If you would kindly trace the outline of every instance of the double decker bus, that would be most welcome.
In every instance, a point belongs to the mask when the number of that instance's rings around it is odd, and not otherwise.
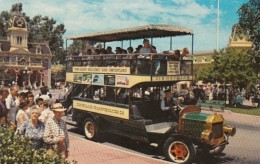
[[[213,114],[202,113],[200,106],[192,105],[181,108],[172,107],[171,109],[176,117],[170,117],[169,112],[166,112],[161,109],[161,102],[164,97],[165,90],[173,90],[173,85],[180,81],[192,81],[193,62],[191,57],[181,60],[172,58],[171,54],[159,53],[150,53],[146,54],[138,53],[134,54],[109,54],[95,55],[67,56],[67,64],[66,81],[72,83],[71,95],[67,99],[71,99],[72,109],[72,120],[77,122],[77,126],[82,129],[87,139],[96,141],[103,132],[108,132],[151,144],[156,143],[167,159],[176,163],[189,163],[194,160],[196,153],[195,148],[214,154],[220,154],[228,143],[228,136],[233,136],[235,133],[235,128],[224,125],[224,119],[221,114]],[[190,35],[193,41],[193,31],[187,28],[173,25],[160,25],[149,25],[111,31],[82,35],[68,37],[69,40],[79,40],[95,42],[107,42],[147,38],[168,37]]]

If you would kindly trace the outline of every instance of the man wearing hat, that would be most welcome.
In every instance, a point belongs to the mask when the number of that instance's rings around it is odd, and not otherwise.
[[[53,151],[58,154],[61,154],[62,156],[67,158],[68,156],[69,141],[68,134],[65,121],[62,119],[60,118],[63,116],[63,112],[67,109],[63,108],[63,107],[61,103],[56,103],[52,105],[52,110],[55,116],[49,119],[48,119],[45,125],[45,128],[43,138],[44,142],[47,144],[47,148],[51,151]],[[64,157],[63,160],[65,160]]]
[[[175,106],[177,106],[176,100],[173,99],[172,94],[170,89],[168,89],[164,91],[164,95],[162,96],[165,96],[161,98],[161,109],[166,112],[169,117],[175,121],[178,121],[178,112],[179,114],[178,107],[176,111],[172,108]]]

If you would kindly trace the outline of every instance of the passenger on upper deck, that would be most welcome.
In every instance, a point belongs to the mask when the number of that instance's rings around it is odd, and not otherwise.
[[[93,58],[91,55],[92,55],[92,50],[91,49],[87,49],[86,54],[85,54],[87,57],[83,59],[89,60],[87,62],[87,66],[92,66],[92,62]]]
[[[179,60],[180,58],[180,51],[181,50],[177,49],[170,53],[171,55],[169,57],[170,60]]]
[[[122,54],[122,50],[121,47],[116,47],[116,51],[115,49],[116,53],[117,54]]]
[[[189,54],[189,51],[187,47],[183,48],[182,52],[180,54],[180,59],[178,60],[183,60],[184,57],[188,54]]]
[[[133,47],[128,47],[127,50],[128,54],[132,54],[133,52]]]
[[[113,50],[112,52],[112,47],[110,46],[108,46],[106,50],[107,52],[107,54],[114,54]]]
[[[140,53],[157,53],[156,49],[154,49],[152,45],[151,46],[148,39],[144,39],[143,41],[143,45],[145,45],[140,49]]]
[[[87,49],[86,55],[92,55],[92,50],[91,49]]]
[[[139,46],[135,49],[137,50],[133,52],[135,53],[140,53],[140,49],[144,46],[140,45],[137,45]]]
[[[107,56],[106,54],[105,60],[107,61],[105,61],[107,66],[114,66],[115,64],[114,58],[115,60],[116,58],[115,54],[114,56],[115,53],[113,52],[111,47],[109,45],[106,50]]]
[[[101,62],[102,58],[98,56],[96,56],[101,54],[101,53],[99,49],[95,49],[94,55],[97,55],[94,57],[93,65],[96,66],[100,66],[102,62],[102,60]]]

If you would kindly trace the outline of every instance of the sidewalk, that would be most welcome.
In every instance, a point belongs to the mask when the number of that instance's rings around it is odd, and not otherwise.
[[[117,149],[104,145],[81,138],[71,135],[69,135],[70,141],[69,156],[68,160],[72,163],[73,160],[77,161],[78,164],[89,164],[93,163],[104,164],[155,164],[167,163],[167,162],[135,154],[121,150]]]

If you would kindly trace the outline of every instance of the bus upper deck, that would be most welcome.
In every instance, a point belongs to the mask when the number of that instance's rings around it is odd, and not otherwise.
[[[171,54],[157,53],[146,54],[142,53],[138,53],[134,54],[111,54],[93,55],[71,56],[67,56],[66,60],[67,62],[67,66],[66,81],[81,84],[87,84],[106,85],[104,80],[99,81],[98,78],[101,77],[114,76],[115,82],[115,86],[129,88],[139,83],[144,82],[176,81],[192,80],[193,67],[192,56],[188,58],[180,60],[173,59]],[[193,54],[193,30],[183,27],[174,25],[160,24],[155,25],[148,25],[103,32],[68,37],[67,40],[78,40],[96,42],[103,42],[105,47],[106,42],[129,40],[130,45],[131,47],[131,40],[146,38],[151,38],[152,43],[153,38],[162,37],[170,37],[170,49],[172,49],[172,37],[178,36],[191,35],[192,39],[191,54]]]
[[[66,79],[70,82],[86,84],[90,82],[94,83],[99,81],[94,78],[101,74],[108,75],[116,75],[116,80],[118,85],[122,85],[122,87],[130,87],[134,85],[139,82],[156,81],[177,81],[192,80],[192,60],[173,60],[170,55],[157,53],[155,54],[112,54],[81,56],[75,56],[67,57],[67,75]],[[139,80],[136,79],[130,80],[130,78],[135,78],[140,76]],[[138,81],[142,79],[144,81]]]

